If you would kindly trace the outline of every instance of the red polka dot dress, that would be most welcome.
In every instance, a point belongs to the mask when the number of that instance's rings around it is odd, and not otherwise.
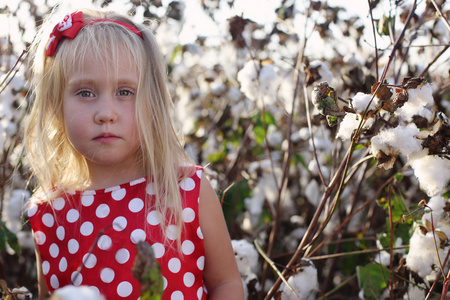
[[[140,295],[140,282],[132,276],[131,271],[136,254],[135,246],[138,242],[144,240],[150,244],[160,265],[164,284],[163,299],[207,299],[203,281],[203,272],[205,259],[202,232],[199,225],[198,205],[202,168],[198,166],[194,174],[179,184],[183,203],[182,218],[184,224],[181,236],[181,252],[164,244],[164,235],[170,240],[175,240],[177,234],[175,226],[169,224],[165,233],[161,230],[159,213],[144,203],[147,194],[150,200],[155,196],[153,184],[144,178],[121,185],[102,190],[75,192],[57,198],[50,202],[36,204],[32,202],[28,210],[28,214],[41,257],[43,272],[49,292],[69,284],[77,286],[85,285],[102,294],[108,299],[138,299]]]

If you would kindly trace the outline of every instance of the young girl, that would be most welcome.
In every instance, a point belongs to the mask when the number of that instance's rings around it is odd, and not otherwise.
[[[167,90],[164,63],[154,38],[150,30],[119,14],[85,10],[68,14],[58,24],[51,23],[50,32],[43,29],[40,43],[36,46],[33,73],[35,80],[35,99],[26,127],[26,145],[33,173],[37,179],[39,189],[27,212],[34,234],[36,245],[39,291],[39,299],[43,299],[51,292],[66,285],[87,286],[109,299],[139,299],[141,284],[132,274],[137,244],[143,240],[152,247],[161,269],[164,290],[163,299],[243,299],[243,289],[219,202],[201,167],[195,167],[185,153],[172,124],[172,104]]]

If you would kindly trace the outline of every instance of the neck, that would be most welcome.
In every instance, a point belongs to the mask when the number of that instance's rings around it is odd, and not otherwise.
[[[89,164],[90,185],[86,189],[93,190],[102,189],[118,185],[132,181],[146,176],[142,163],[136,163],[133,165],[129,165],[125,167],[115,165],[109,166],[94,164]]]

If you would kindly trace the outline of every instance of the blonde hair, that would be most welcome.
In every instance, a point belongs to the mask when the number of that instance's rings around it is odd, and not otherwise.
[[[89,10],[82,10],[84,22],[94,19],[108,19],[121,21],[135,27],[142,33],[142,37],[123,26],[112,22],[100,22],[84,26],[73,40],[65,39],[59,42],[56,52],[53,56],[45,56],[45,49],[49,35],[56,22],[47,21],[49,28],[43,27],[40,32],[40,41],[35,46],[34,63],[32,68],[34,81],[34,102],[26,123],[25,134],[25,144],[32,171],[38,181],[38,189],[44,192],[55,188],[59,192],[86,188],[89,183],[89,174],[85,158],[74,149],[67,137],[62,112],[62,96],[67,82],[87,53],[91,54],[106,66],[116,65],[120,54],[128,53],[129,58],[137,68],[139,77],[138,90],[136,94],[136,120],[139,130],[142,164],[149,181],[153,178],[156,194],[154,207],[167,222],[160,222],[164,233],[170,224],[176,224],[179,243],[182,226],[182,207],[179,189],[179,182],[194,173],[192,162],[185,152],[179,135],[175,129],[173,122],[173,105],[168,91],[165,64],[154,36],[149,28],[132,22],[129,18],[115,13]]]

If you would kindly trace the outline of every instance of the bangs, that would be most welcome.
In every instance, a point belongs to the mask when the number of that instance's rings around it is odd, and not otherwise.
[[[93,58],[96,63],[101,65],[108,73],[118,75],[118,71],[120,67],[118,62],[124,62],[125,58],[129,60],[127,63],[139,70],[138,66],[142,66],[144,58],[140,53],[145,53],[141,42],[139,41],[140,37],[123,26],[110,22],[102,22],[84,26],[74,40],[68,39],[64,40],[60,45],[55,55],[55,65],[59,66],[60,77],[63,81],[63,86],[65,86],[72,75],[82,71],[83,63],[87,56]]]

